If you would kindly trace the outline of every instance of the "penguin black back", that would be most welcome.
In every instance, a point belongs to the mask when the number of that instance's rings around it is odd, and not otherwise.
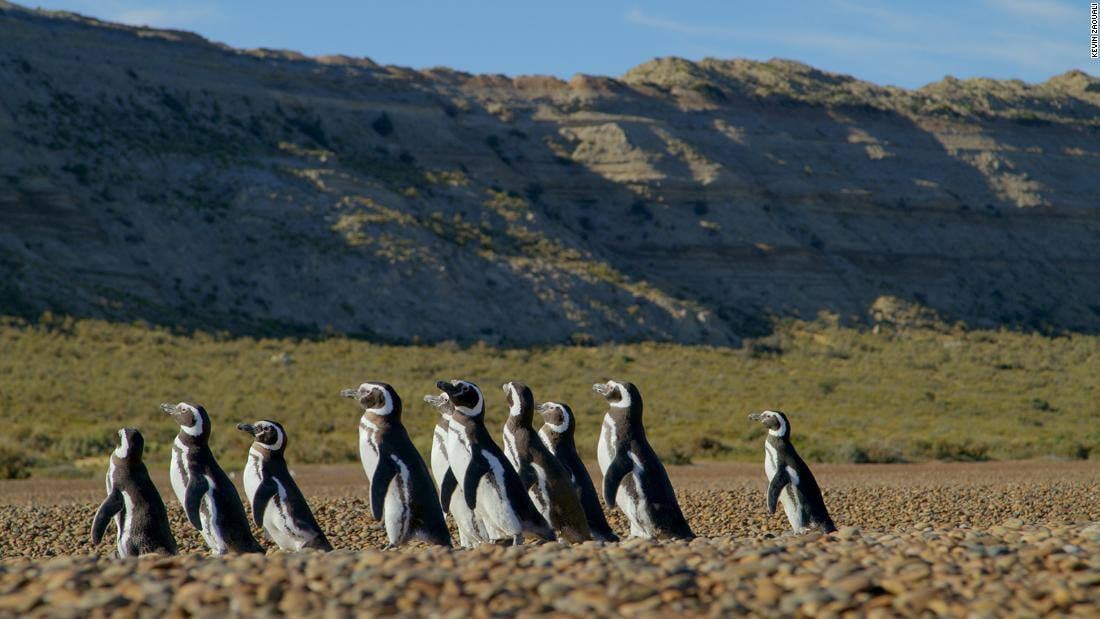
[[[304,496],[289,470],[285,458],[288,436],[284,426],[272,420],[262,420],[252,424],[238,424],[237,429],[253,437],[243,476],[246,495],[252,508],[253,520],[282,550],[299,550],[305,548],[326,551],[333,549],[316,520]]]
[[[161,409],[179,425],[180,430],[174,442],[170,474],[173,488],[191,524],[200,531],[212,552],[219,555],[228,552],[263,552],[263,548],[254,537],[237,489],[218,463],[209,447],[209,438],[212,427],[210,418],[204,407],[188,402],[174,404],[162,404]]]
[[[97,510],[92,527],[92,543],[99,544],[109,521],[113,518],[117,529],[116,549],[119,557],[129,557],[149,553],[176,554],[177,547],[170,528],[164,503],[143,462],[144,439],[140,432],[133,428],[122,428],[118,433],[121,444],[112,452],[106,480],[107,497]]]
[[[605,415],[597,452],[604,479],[603,487],[605,500],[609,506],[620,506],[631,523],[631,534],[638,537],[683,539],[692,538],[694,534],[683,515],[665,468],[648,442],[643,423],[643,403],[639,390],[630,382],[617,380],[594,384],[592,389],[605,398],[609,406]]]
[[[451,381],[437,381],[436,385],[455,410],[450,415],[450,430],[448,434],[448,457],[468,507],[482,519],[492,539],[510,537],[520,543],[525,532],[550,541],[558,539],[553,529],[534,505],[517,473],[503,452],[490,435],[485,425],[484,414],[484,398],[479,388],[471,382],[456,379]],[[480,503],[478,489],[490,487],[493,491],[484,493],[493,500]]]
[[[537,410],[542,415],[544,423],[538,433],[541,440],[570,473],[581,502],[593,538],[599,541],[612,542],[620,540],[607,521],[589,472],[578,454],[575,443],[575,419],[571,408],[566,404],[554,402],[547,402],[540,405]]]
[[[572,474],[537,436],[532,424],[534,409],[534,398],[531,389],[521,382],[509,382],[502,386],[509,408],[509,414],[503,432],[506,454],[527,490],[530,497],[541,514],[569,543],[579,543],[593,538],[574,483]]]
[[[765,443],[765,473],[769,480],[767,504],[770,513],[774,513],[778,503],[782,504],[792,528],[797,534],[812,528],[819,528],[828,533],[837,530],[825,506],[821,491],[812,472],[797,452],[790,440],[791,426],[786,414],[780,411],[767,410],[760,413],[749,414],[749,418],[762,423],[769,430]]]
[[[364,382],[358,388],[342,390],[341,395],[357,400],[363,411],[359,421],[360,455],[364,470],[370,481],[370,501],[373,518],[383,521],[390,547],[397,546],[414,537],[436,545],[451,546],[450,534],[445,522],[439,497],[426,464],[413,444],[401,420],[403,402],[396,390],[390,384],[379,382]]]

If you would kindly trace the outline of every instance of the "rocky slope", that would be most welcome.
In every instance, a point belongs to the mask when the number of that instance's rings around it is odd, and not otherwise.
[[[1100,173],[1100,80],[1076,72],[1040,84],[950,79],[913,91],[885,88],[789,62],[654,60],[617,79],[579,75],[571,79],[471,75],[444,69],[418,71],[343,57],[308,58],[291,52],[231,49],[188,33],[118,26],[67,14],[32,11],[0,1],[0,314],[37,315],[42,310],[254,333],[334,331],[393,341],[479,340],[501,344],[648,339],[724,344],[764,331],[773,316],[813,316],[823,309],[853,320],[870,320],[875,299],[890,297],[974,326],[1100,330]]]

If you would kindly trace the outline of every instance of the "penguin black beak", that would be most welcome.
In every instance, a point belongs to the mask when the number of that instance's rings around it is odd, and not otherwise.
[[[175,414],[177,410],[177,406],[173,404],[167,403],[161,403],[160,406],[161,411],[165,413],[170,415]]]
[[[351,398],[356,398],[358,395],[358,390],[354,388],[348,388],[350,389],[345,389],[340,392],[340,397]]]
[[[611,388],[608,384],[604,383],[597,383],[593,385],[593,391],[605,397],[610,394]]]
[[[548,413],[552,410],[553,406],[550,402],[545,402],[538,405],[536,409],[537,412],[544,415]]]
[[[237,429],[241,431],[245,432],[251,435],[255,435],[255,427],[251,424],[247,424],[243,423],[237,425]]]
[[[758,421],[758,422],[763,420],[763,415],[760,413],[751,413],[747,416],[749,420]]]

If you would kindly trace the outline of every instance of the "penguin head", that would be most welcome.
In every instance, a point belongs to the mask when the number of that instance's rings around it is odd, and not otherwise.
[[[358,388],[346,389],[341,392],[342,396],[356,399],[363,408],[365,413],[369,413],[376,416],[383,417],[388,416],[399,417],[402,409],[402,402],[396,390],[390,384],[379,382],[364,382]]]
[[[211,429],[210,417],[202,406],[187,402],[181,402],[177,404],[164,403],[160,405],[161,410],[170,416],[180,426],[181,432],[194,439],[199,440],[208,439]]]
[[[572,435],[574,431],[573,414],[569,406],[563,403],[551,402],[546,402],[539,405],[537,409],[542,416],[545,423],[545,427],[556,434]]]
[[[279,423],[269,420],[262,420],[252,424],[238,424],[236,429],[249,434],[254,438],[254,443],[258,446],[272,452],[280,452],[286,449],[287,436],[284,428]]]
[[[748,416],[749,419],[761,422],[768,430],[770,435],[780,437],[788,437],[790,432],[790,427],[789,422],[786,416],[783,412],[770,410],[766,410],[759,413],[753,413]]]
[[[119,441],[119,445],[114,451],[112,455],[120,460],[137,462],[142,460],[144,441],[142,434],[135,428],[128,428],[123,428],[118,431]]]
[[[523,425],[531,425],[534,408],[534,400],[532,391],[526,384],[517,381],[514,381],[503,384],[502,388],[506,395],[507,402],[509,407],[509,420],[514,419]]]
[[[597,383],[593,385],[593,390],[604,397],[608,402],[612,410],[619,409],[636,413],[641,413],[642,400],[639,392],[635,385],[627,381],[609,380],[604,383]]]
[[[443,393],[438,397],[445,398],[456,411],[469,418],[480,417],[484,411],[484,401],[482,393],[476,384],[458,379],[448,381],[437,381],[436,385]]]

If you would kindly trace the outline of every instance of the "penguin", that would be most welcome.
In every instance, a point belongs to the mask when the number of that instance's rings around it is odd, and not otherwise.
[[[445,398],[453,409],[450,418],[447,446],[447,453],[457,487],[461,487],[465,502],[484,522],[490,540],[500,542],[510,540],[515,546],[523,543],[525,534],[530,534],[548,541],[556,541],[556,535],[546,520],[535,507],[518,475],[487,431],[484,421],[484,400],[481,390],[474,384],[460,379],[449,382],[438,381],[437,386],[442,392],[439,397]],[[442,497],[444,504],[449,503],[451,496],[447,493]]]
[[[503,429],[504,453],[518,474],[535,506],[543,517],[564,540],[570,543],[579,543],[593,539],[572,475],[537,436],[532,425],[534,409],[534,397],[529,387],[522,382],[509,382],[502,385],[509,408],[509,414]]]
[[[177,554],[177,546],[169,525],[165,505],[143,462],[144,439],[140,432],[133,428],[123,428],[118,431],[120,442],[110,457],[106,479],[107,496],[95,514],[91,534],[93,545],[99,545],[110,520],[114,520],[117,530],[116,544],[118,557],[123,558],[152,553],[172,555]]]
[[[816,527],[827,533],[835,532],[836,528],[825,506],[821,491],[810,469],[796,451],[790,440],[790,425],[786,415],[779,411],[766,410],[748,415],[750,420],[759,421],[769,430],[765,442],[765,472],[769,482],[767,501],[769,513],[774,514],[778,503],[782,503],[793,532],[799,535]]]
[[[161,410],[171,416],[180,428],[173,445],[170,469],[170,478],[173,489],[190,523],[200,532],[213,554],[264,552],[263,548],[252,535],[248,519],[236,488],[216,461],[209,447],[211,428],[210,417],[202,406],[186,402],[175,404],[161,404]]]
[[[440,497],[449,496],[449,500],[441,503],[444,513],[452,516],[458,530],[460,545],[465,548],[472,548],[489,541],[484,522],[466,504],[461,488],[457,487],[457,481],[451,468],[447,452],[447,443],[451,416],[455,411],[446,397],[433,395],[426,395],[423,400],[435,408],[439,414],[438,420],[433,432],[431,459],[432,474]]]
[[[683,515],[665,469],[647,439],[642,419],[643,403],[638,389],[630,382],[611,380],[593,385],[593,390],[604,397],[610,405],[605,415],[598,444],[597,455],[603,478],[603,494],[608,507],[620,507],[630,523],[632,537],[647,539],[689,539],[695,537]]]
[[[547,402],[539,405],[537,411],[542,415],[544,422],[538,433],[541,440],[569,472],[580,499],[593,539],[606,542],[616,542],[620,539],[611,528],[607,521],[590,475],[576,449],[575,440],[575,424],[573,412],[567,404],[552,402]]]
[[[440,502],[425,462],[414,446],[401,420],[402,402],[395,389],[387,383],[364,382],[359,387],[342,391],[344,397],[355,398],[363,409],[359,425],[359,442],[362,465],[370,483],[370,501],[373,518],[383,521],[388,541],[386,549],[394,548],[414,538],[433,544],[448,547],[452,546],[450,534],[445,522]]]
[[[307,502],[290,473],[285,458],[287,435],[282,425],[270,420],[262,420],[252,424],[238,424],[237,429],[253,437],[243,473],[245,494],[252,509],[253,520],[280,549],[287,551],[310,549],[327,552],[332,550],[332,546],[317,523]]]

